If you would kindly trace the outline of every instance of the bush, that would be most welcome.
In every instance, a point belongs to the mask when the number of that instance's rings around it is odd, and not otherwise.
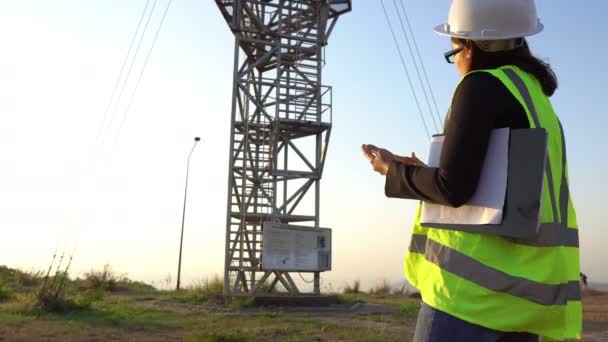
[[[105,294],[104,289],[94,289],[67,294],[62,290],[58,291],[49,287],[43,287],[37,293],[33,301],[33,310],[40,312],[64,312],[78,310],[89,309],[93,302],[102,300]]]
[[[7,301],[13,299],[18,305],[23,306],[24,312],[34,313],[49,312],[62,312],[89,308],[93,302],[103,299],[105,290],[99,289],[82,290],[75,287],[73,281],[68,278],[67,270],[61,271],[46,278],[45,272],[32,270],[28,271],[12,269],[4,266],[0,266],[0,302]]]
[[[380,284],[378,284],[369,291],[369,295],[384,296],[389,295],[391,292],[391,287],[387,280],[383,280]]]
[[[15,279],[18,285],[22,287],[32,287],[40,285],[44,276],[44,272],[39,270],[37,271],[33,270],[28,271],[18,270],[15,271]]]
[[[40,289],[36,295],[34,303],[34,308],[40,311],[47,312],[60,312],[67,311],[72,308],[76,304],[65,299],[63,291],[61,291],[58,294],[52,287],[45,286]]]
[[[360,279],[359,281],[358,279],[353,282],[352,286],[350,285],[345,285],[347,286],[343,289],[343,293],[346,294],[359,294],[360,292]]]
[[[79,282],[79,287],[84,290],[95,290],[99,289],[111,292],[114,292],[126,287],[126,285],[131,281],[123,274],[115,274],[110,265],[106,263],[101,271],[90,270],[92,271],[85,273],[84,279]]]
[[[0,302],[4,302],[8,301],[12,299],[14,295],[13,291],[5,284],[0,284]]]
[[[4,265],[0,265],[0,284],[7,285],[5,284],[12,283],[14,279],[14,270],[10,269]]]

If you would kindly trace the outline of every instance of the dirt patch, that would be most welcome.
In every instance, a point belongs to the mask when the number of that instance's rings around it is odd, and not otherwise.
[[[145,301],[133,302],[134,305],[152,308],[182,312],[218,313],[239,315],[240,314],[280,314],[291,318],[313,320],[329,323],[341,326],[358,327],[362,327],[368,329],[376,329],[380,331],[409,332],[413,331],[415,324],[415,320],[397,319],[389,319],[400,309],[396,306],[392,305],[358,303],[351,305],[337,305],[316,307],[310,306],[261,307],[234,309],[188,304],[151,300]],[[383,321],[384,316],[388,319]]]
[[[148,329],[114,330],[95,328],[90,327],[86,329],[75,329],[68,325],[64,326],[44,321],[33,320],[26,323],[10,323],[0,325],[0,341],[81,341],[88,342],[121,341],[183,341],[183,335],[172,332],[162,331]]]
[[[393,305],[357,303],[351,305],[313,306],[276,306],[245,308],[235,308],[199,305],[155,300],[136,301],[132,305],[181,312],[197,312],[247,314],[248,313],[278,313],[296,315],[301,315],[315,317],[354,315],[388,314],[397,312],[399,308]]]
[[[593,290],[588,290],[583,293],[583,315],[584,319],[583,328],[583,341],[595,342],[604,341],[608,341],[608,292]]]
[[[168,310],[179,312],[195,312],[218,313],[235,313],[234,309],[222,307],[214,306],[208,306],[198,305],[183,303],[171,302],[156,300],[148,300],[144,301],[138,301],[133,303],[133,305],[149,308],[153,308],[157,309]]]

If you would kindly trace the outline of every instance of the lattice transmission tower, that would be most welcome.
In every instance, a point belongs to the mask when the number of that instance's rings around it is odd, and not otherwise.
[[[219,8],[235,37],[232,107],[225,258],[224,294],[230,296],[248,296],[271,292],[280,285],[290,295],[302,294],[292,276],[294,271],[311,272],[314,276],[312,294],[320,295],[320,271],[331,269],[331,257],[320,252],[314,256],[321,266],[313,271],[303,264],[312,260],[295,246],[290,254],[294,260],[289,267],[264,266],[263,255],[268,252],[264,244],[264,228],[270,223],[293,233],[293,228],[319,228],[320,200],[320,186],[332,124],[332,88],[321,84],[324,61],[324,49],[339,17],[352,10],[352,0],[214,0]],[[295,245],[300,244],[297,239],[307,230],[296,230]],[[325,247],[325,238],[318,238],[320,246]],[[274,234],[273,239],[280,242],[281,235]],[[279,243],[272,252],[281,253]]]

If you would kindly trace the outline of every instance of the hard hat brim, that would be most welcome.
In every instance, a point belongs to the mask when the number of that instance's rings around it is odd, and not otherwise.
[[[471,40],[498,40],[513,39],[525,37],[534,35],[539,33],[544,30],[544,25],[539,22],[535,30],[530,32],[518,33],[511,34],[507,35],[494,36],[488,35],[483,35],[479,33],[473,32],[453,32],[448,30],[449,26],[447,23],[439,25],[434,28],[434,32],[440,35],[445,36],[464,39]]]

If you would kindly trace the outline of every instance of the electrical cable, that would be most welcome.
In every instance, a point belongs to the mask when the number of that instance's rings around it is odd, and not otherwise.
[[[301,273],[302,272],[298,272],[298,274],[302,280],[303,282],[304,280],[304,282],[309,284],[314,282],[314,277],[313,280],[309,281],[304,278]]]
[[[136,30],[133,36],[127,53],[122,64],[119,74],[113,89],[109,100],[103,115],[103,119],[97,134],[96,141],[98,141],[103,131],[107,118],[110,109],[113,102],[119,85],[122,78],[125,67],[127,63],[132,50],[134,44],[139,32],[142,23],[146,13],[149,6],[150,0],[147,0],[146,4],[142,13],[139,20]]]
[[[400,0],[400,3],[403,10],[405,20],[409,29],[420,64],[431,96],[432,101],[434,104],[435,109],[435,113],[440,124],[443,129],[445,123],[441,119],[441,115],[439,111],[433,90],[429,80],[428,75],[426,71],[425,65],[421,56],[420,50],[418,46],[417,41],[414,34],[403,0]]]
[[[142,68],[135,86],[134,88],[127,106],[123,113],[121,123],[117,132],[116,140],[117,140],[123,127],[127,117],[129,111],[133,103],[136,94],[144,73],[150,57],[156,43],[166,17],[173,0],[170,0],[167,5],[164,12],[159,25],[156,32],[150,48],[148,52]]]
[[[150,0],[147,0],[144,8],[138,21],[137,27],[132,38],[126,55],[121,66],[120,71],[115,83],[109,100],[103,115],[103,119],[101,123],[94,143],[91,147],[92,149],[98,144],[103,147],[104,141],[104,129],[111,126],[115,116],[117,108],[120,104],[125,88],[140,50],[150,22],[157,4],[158,0],[155,0],[151,8],[150,7]],[[66,239],[63,252],[56,267],[60,267],[63,261],[66,251],[68,240],[73,240],[74,246],[70,259],[74,256],[76,249],[80,242],[81,236],[84,233],[79,228],[75,233],[77,237],[70,239]],[[150,11],[142,31],[142,25],[149,9]],[[139,36],[139,40],[134,51],[135,44]],[[120,92],[116,93],[120,86]],[[58,260],[54,257],[53,262]],[[94,155],[92,150],[90,155]],[[56,274],[59,270],[58,268],[55,272]]]
[[[157,4],[158,0],[155,0],[149,15],[147,19],[141,36],[140,37],[138,44],[130,64],[124,81],[119,94],[118,99],[114,107],[114,113],[116,112],[121,100],[123,95],[131,73],[135,62],[143,41],[151,19],[154,13],[155,8]],[[114,115],[112,115],[108,124],[110,127],[113,120]]]
[[[398,7],[396,0],[393,0],[393,2],[406,43],[416,72],[421,88],[424,97],[431,117],[434,125],[435,130],[438,132],[439,130],[435,117],[433,114],[433,110],[430,103],[424,83],[422,80],[421,74],[418,65],[418,63],[415,57],[410,40],[406,31],[403,19]],[[413,36],[413,33],[410,34]]]
[[[147,0],[138,22],[136,29],[133,35],[126,55],[122,63],[119,74],[104,112],[102,121],[99,128],[94,145],[99,144],[103,145],[103,135],[105,127],[111,127],[117,110],[120,104],[131,75],[136,60],[140,51],[158,2],[158,0],[155,0],[150,10],[150,0]],[[52,284],[56,283],[55,278],[60,273],[64,260],[67,256],[68,240],[73,240],[73,249],[64,276],[66,275],[72,259],[80,242],[82,231],[78,230],[75,238],[64,240],[64,245],[60,256],[59,256],[57,247],[51,264],[47,272],[49,279],[53,268],[56,276],[52,278]],[[142,75],[160,31],[166,16],[169,7],[173,0],[170,0],[165,11],[145,61],[144,66],[137,82],[137,87],[141,81]],[[142,25],[147,15],[147,17],[142,31]],[[134,49],[136,40],[138,40],[136,48]],[[133,101],[134,93],[129,104]],[[120,92],[116,91],[120,88]]]
[[[420,117],[423,123],[427,135],[431,140],[431,135],[428,128],[426,121],[422,113],[421,107],[419,102],[410,76],[402,53],[398,43],[397,37],[396,36],[383,0],[379,0],[383,10],[385,18],[389,27],[392,36],[405,73],[418,109]]]

